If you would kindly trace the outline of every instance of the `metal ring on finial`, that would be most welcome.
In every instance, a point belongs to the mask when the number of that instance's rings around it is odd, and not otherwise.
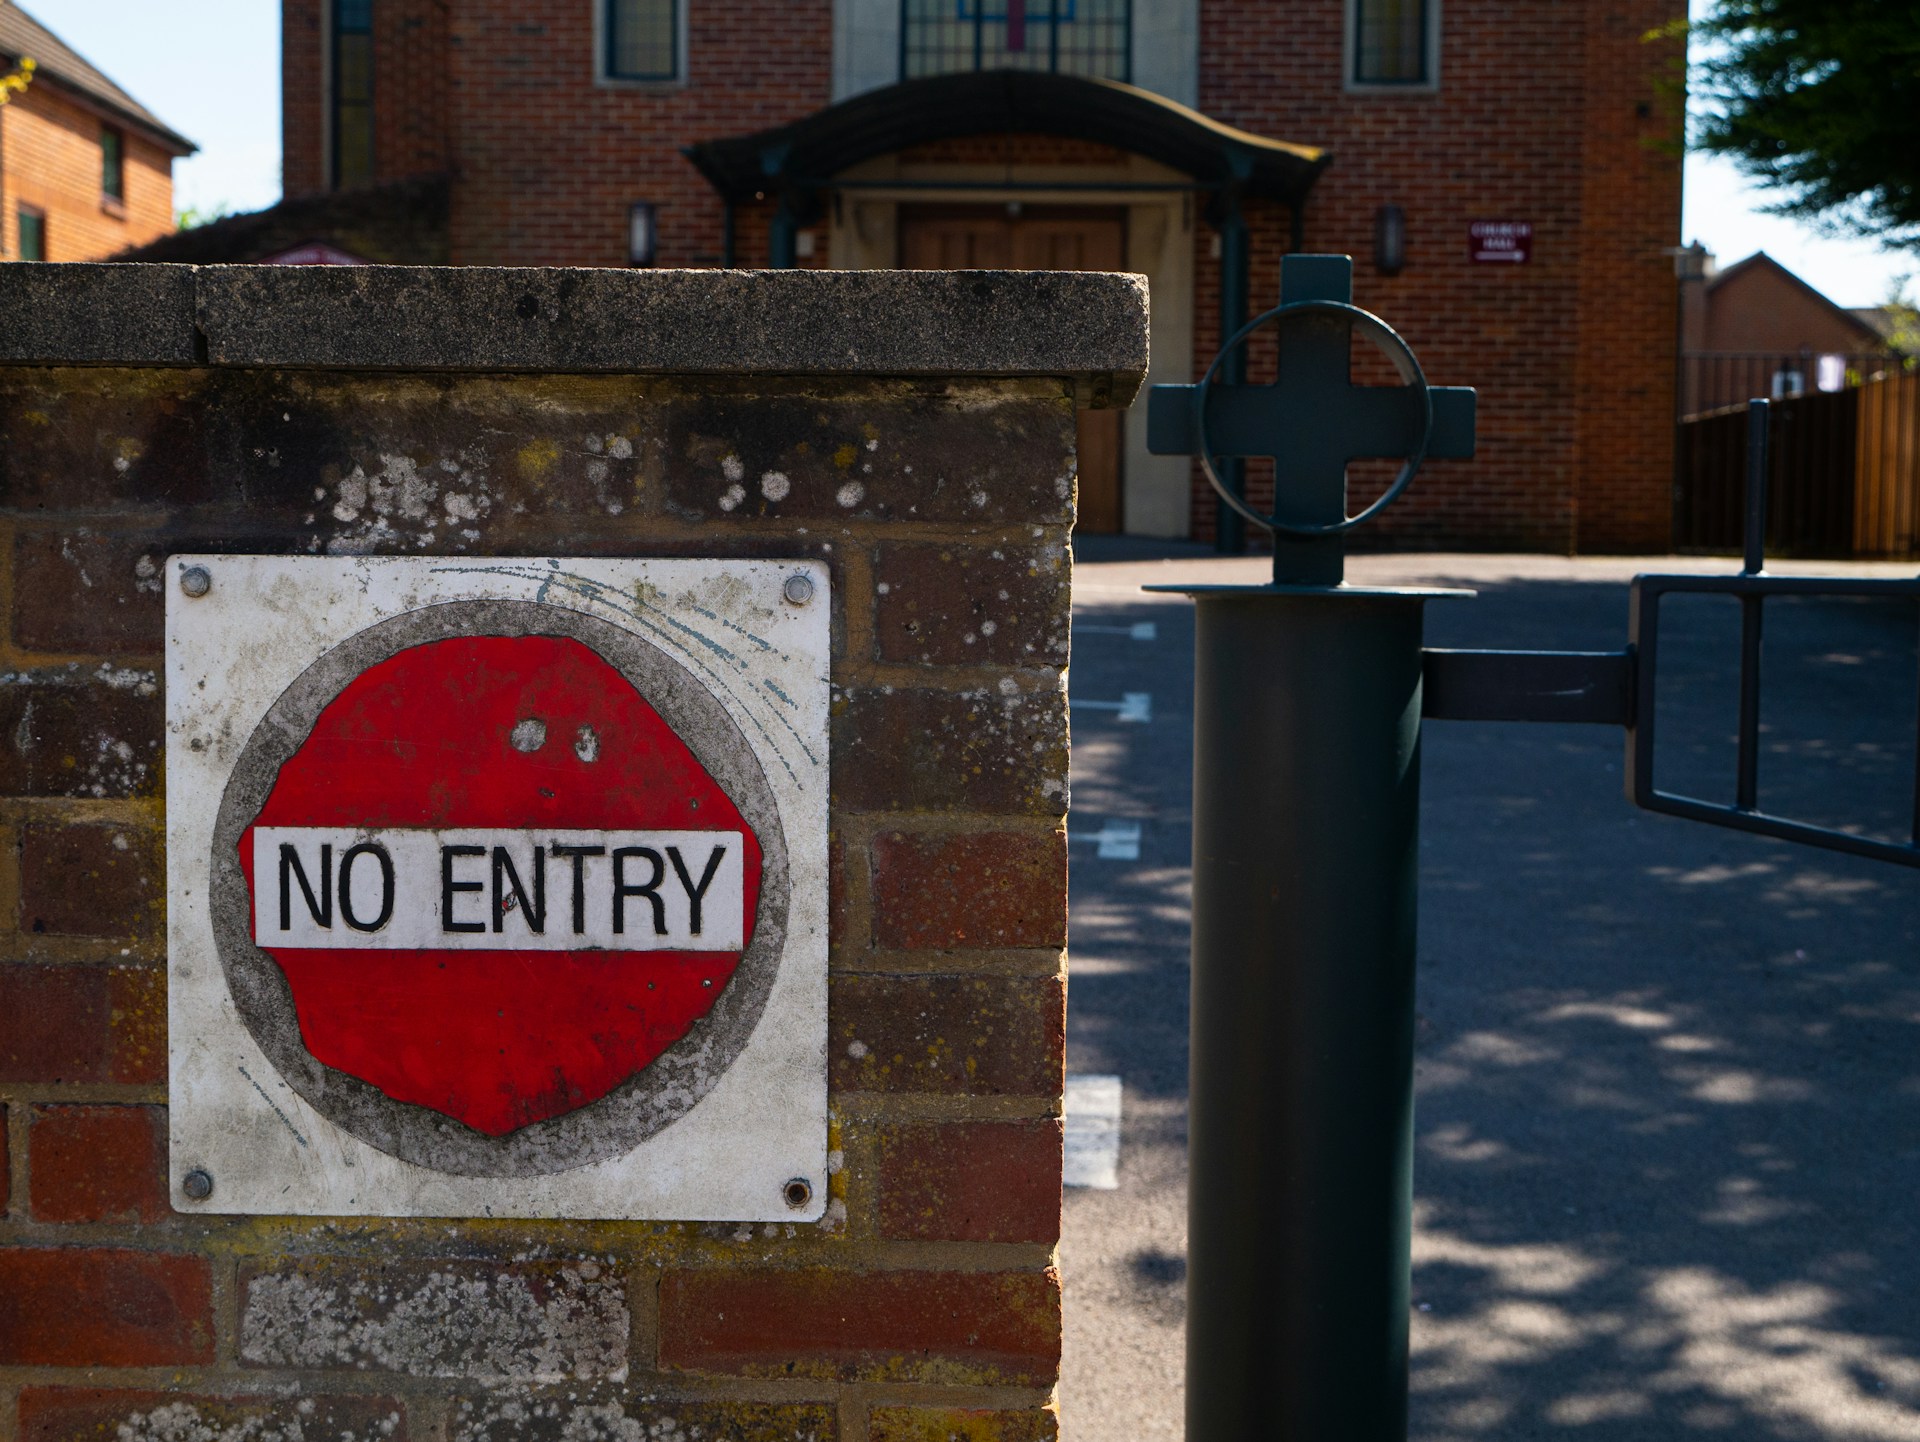
[[[1312,299],[1283,303],[1248,322],[1222,346],[1194,391],[1199,459],[1209,483],[1230,508],[1254,524],[1294,537],[1319,538],[1343,533],[1368,521],[1400,497],[1424,462],[1434,427],[1434,403],[1423,370],[1407,342],[1384,319],[1350,303],[1328,299]],[[1306,523],[1281,521],[1276,514],[1262,515],[1232,493],[1219,476],[1207,429],[1207,404],[1214,379],[1225,357],[1262,326],[1292,314],[1311,311],[1341,313],[1379,345],[1405,384],[1415,389],[1420,399],[1422,420],[1418,441],[1390,487],[1359,513],[1336,522]]]

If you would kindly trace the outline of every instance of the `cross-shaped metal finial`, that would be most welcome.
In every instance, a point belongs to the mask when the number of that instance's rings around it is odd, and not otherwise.
[[[1223,346],[1223,355],[1264,323],[1280,320],[1278,378],[1272,385],[1211,385],[1218,361],[1200,385],[1153,386],[1149,399],[1148,448],[1155,454],[1200,454],[1228,505],[1237,502],[1213,473],[1212,457],[1271,456],[1275,465],[1274,512],[1264,516],[1236,505],[1248,518],[1274,531],[1274,584],[1293,587],[1339,585],[1343,577],[1348,463],[1363,458],[1405,458],[1406,465],[1388,501],[1427,457],[1466,458],[1474,451],[1475,394],[1471,388],[1427,387],[1413,354],[1385,322],[1352,306],[1352,261],[1347,256],[1291,255],[1281,261],[1281,306],[1254,321]],[[1351,335],[1356,326],[1382,344],[1408,384],[1388,387],[1354,386],[1350,374]],[[1378,503],[1353,520],[1364,519],[1380,507]]]

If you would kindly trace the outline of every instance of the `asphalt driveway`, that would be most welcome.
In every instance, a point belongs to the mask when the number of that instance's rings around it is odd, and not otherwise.
[[[1637,811],[1621,797],[1621,734],[1611,728],[1433,723],[1424,744],[1412,1435],[1421,1441],[1920,1438],[1920,873]],[[1080,542],[1075,598],[1069,1071],[1123,1078],[1119,1189],[1069,1191],[1062,1256],[1068,1322],[1062,1411],[1067,1442],[1179,1437],[1184,1265],[1185,1008],[1192,635],[1187,603],[1140,593],[1149,580],[1260,580],[1260,560],[1219,561],[1199,549],[1096,540]],[[1813,820],[1897,831],[1912,807],[1917,634],[1913,609],[1847,601],[1770,609],[1763,802]],[[1355,559],[1354,580],[1474,586],[1479,598],[1429,606],[1430,645],[1611,650],[1624,642],[1627,576],[1669,562],[1401,555]],[[1664,634],[1661,783],[1731,792],[1735,609],[1717,599],[1678,605]],[[1098,854],[1116,826],[1140,826],[1138,859]],[[1672,568],[1728,570],[1730,561],[1688,561]]]

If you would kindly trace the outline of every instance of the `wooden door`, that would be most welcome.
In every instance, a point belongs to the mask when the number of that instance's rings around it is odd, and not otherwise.
[[[900,265],[904,268],[949,269],[989,268],[1116,271],[1124,268],[1124,211],[1115,208],[1025,207],[1015,214],[1006,206],[902,206],[900,214]],[[1080,411],[1078,418],[1079,491],[1077,528],[1092,533],[1119,533],[1123,525],[1121,478],[1122,454],[1121,414],[1118,410]]]

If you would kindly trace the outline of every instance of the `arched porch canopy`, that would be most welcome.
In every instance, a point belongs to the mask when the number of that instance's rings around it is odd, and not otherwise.
[[[833,176],[867,159],[927,142],[997,133],[1045,134],[1109,145],[1150,158],[1192,177],[1197,188],[1278,200],[1297,210],[1330,157],[1324,150],[1240,131],[1151,92],[1113,81],[1050,73],[1001,70],[952,74],[909,80],[850,98],[783,126],[689,146],[685,153],[730,206],[772,194],[787,209],[804,204],[806,195],[831,186]]]
[[[1207,218],[1218,228],[1220,335],[1233,335],[1248,318],[1252,245],[1241,202],[1251,197],[1280,201],[1290,210],[1295,250],[1302,244],[1304,201],[1332,157],[1320,148],[1274,139],[1227,126],[1157,94],[1118,82],[1053,73],[1000,70],[951,74],[910,80],[859,95],[782,126],[687,147],[685,154],[721,195],[726,207],[726,265],[734,264],[733,218],[736,205],[768,198],[777,202],[768,237],[770,266],[793,267],[799,227],[813,222],[821,193],[857,184],[835,178],[864,161],[924,143],[994,134],[1041,134],[1107,145],[1156,161],[1190,177],[1190,188],[1213,195]],[[1218,534],[1221,550],[1241,548],[1238,515],[1221,509]],[[1238,346],[1221,359],[1220,379],[1230,384],[1244,379],[1245,349]],[[1240,488],[1241,463],[1229,458],[1221,466],[1228,487]],[[1005,191],[1006,186],[982,182],[979,188]]]

